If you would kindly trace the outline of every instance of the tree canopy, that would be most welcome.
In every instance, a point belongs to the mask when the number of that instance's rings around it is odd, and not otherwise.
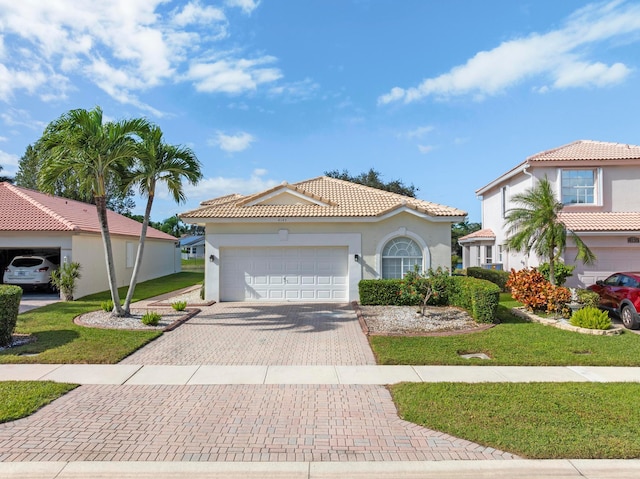
[[[337,170],[327,171],[324,174],[329,177],[344,180],[387,191],[411,197],[415,197],[419,189],[412,184],[407,186],[400,180],[392,180],[388,182],[382,181],[381,173],[372,168],[368,172],[364,172],[354,176],[345,169],[341,171]]]
[[[3,175],[0,175],[0,182],[6,182],[13,183],[14,179]],[[3,171],[3,168],[0,164],[0,172]]]

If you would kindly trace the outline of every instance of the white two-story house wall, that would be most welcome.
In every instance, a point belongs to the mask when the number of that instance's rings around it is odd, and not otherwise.
[[[565,263],[575,266],[574,274],[567,282],[567,286],[584,287],[617,271],[640,271],[640,146],[582,140],[533,155],[476,192],[482,204],[482,230],[461,238],[459,242],[463,247],[463,267],[478,266],[507,270],[538,266],[541,261],[533,252],[529,255],[506,250],[507,231],[504,224],[507,211],[516,206],[511,200],[514,196],[531,188],[541,179],[546,177],[552,185],[559,201],[564,204],[560,219],[568,229],[575,232],[597,256],[596,264],[586,265],[575,261],[576,249],[570,239],[563,259]]]

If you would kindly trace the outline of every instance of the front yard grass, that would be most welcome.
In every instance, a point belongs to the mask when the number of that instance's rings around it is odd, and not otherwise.
[[[60,302],[30,311],[19,315],[15,332],[34,335],[38,341],[29,344],[0,351],[0,363],[76,363],[109,364],[116,363],[160,335],[159,331],[134,331],[91,328],[75,325],[73,318],[83,313],[101,309],[101,302],[111,298],[108,291],[81,298],[72,302]],[[138,284],[135,291],[134,301],[152,297],[196,284],[202,281],[204,274],[196,272],[182,272]],[[119,289],[121,299],[125,297],[127,287]]]
[[[581,334],[535,323],[531,323],[516,317],[510,313],[509,308],[519,305],[508,294],[502,294],[498,314],[501,323],[490,329],[477,333],[432,337],[413,337],[369,336],[370,343],[379,364],[390,365],[402,364],[411,365],[479,365],[496,366],[500,365],[535,366],[566,366],[570,365],[615,366],[640,366],[640,336],[633,333],[626,332],[616,336],[600,336]],[[459,354],[476,353],[482,352],[489,356],[491,360],[473,359],[463,359]]]
[[[76,387],[76,385],[62,383],[30,381],[7,381],[5,382],[0,382],[0,397],[3,399],[0,402],[0,423],[16,420],[34,413],[39,409]]]
[[[564,458],[612,458],[625,459],[640,457],[640,420],[632,407],[640,393],[640,383],[486,383],[476,384],[440,383],[426,384],[404,383],[389,387],[401,417],[408,421],[467,440],[529,458],[545,459]]]

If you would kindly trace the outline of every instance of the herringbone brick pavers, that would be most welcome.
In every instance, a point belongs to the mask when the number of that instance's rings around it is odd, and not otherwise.
[[[512,459],[512,455],[440,433],[400,420],[387,389],[379,386],[297,385],[214,385],[210,386],[82,386],[30,417],[0,426],[0,461],[395,461],[470,459]]]

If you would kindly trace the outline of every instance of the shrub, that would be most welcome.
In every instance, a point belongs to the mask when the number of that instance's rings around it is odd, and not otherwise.
[[[183,311],[185,310],[187,305],[187,301],[176,301],[172,303],[172,308],[177,311]]]
[[[572,276],[575,266],[567,265],[563,263],[554,263],[554,274],[556,281],[556,285],[560,286],[564,285],[568,277]],[[549,271],[550,263],[542,263],[536,268],[543,276],[549,282]]]
[[[497,317],[496,314],[499,302],[500,292],[500,288],[492,282],[475,278],[460,276],[456,276],[452,278],[448,299],[450,305],[462,308],[469,312],[472,317],[478,322],[487,323],[494,323]]]
[[[590,307],[597,308],[599,303],[600,299],[599,295],[595,292],[587,289],[576,289],[576,293],[578,298],[578,302],[582,303],[586,307]]]
[[[105,312],[109,312],[113,311],[114,307],[114,304],[112,300],[110,299],[102,302],[101,303],[101,307]]]
[[[436,270],[431,278],[423,278],[424,283],[430,280],[434,291],[439,291],[438,297],[430,299],[429,304],[451,305],[463,308],[478,322],[491,322],[495,321],[499,298],[500,288],[491,282],[463,276],[444,276],[445,273]],[[364,305],[419,305],[421,298],[417,296],[413,297],[414,302],[410,304],[405,294],[403,297],[402,288],[408,288],[401,279],[379,279],[377,280],[361,280],[359,284],[360,303]],[[446,286],[444,292],[440,289]]]
[[[360,303],[363,305],[400,305],[399,300],[401,283],[400,280],[394,279],[378,279],[376,280],[361,280],[359,283],[359,291]]]
[[[549,313],[554,312],[561,313],[565,307],[565,303],[569,302],[571,298],[571,293],[569,289],[559,286],[554,286],[543,277],[542,273],[535,269],[525,269],[518,271],[512,270],[506,285],[511,291],[512,297],[517,301],[521,303],[528,309],[532,311],[545,311]]]
[[[58,270],[51,271],[51,283],[59,290],[60,290],[63,296],[66,301],[72,301],[75,288],[76,288],[76,280],[81,277],[80,270],[80,264],[76,262],[69,263],[63,263]]]
[[[506,292],[507,290],[506,284],[509,278],[509,273],[505,271],[500,270],[496,270],[486,269],[478,267],[468,267],[467,270],[467,276],[487,280],[499,286],[502,292]]]
[[[156,326],[160,323],[159,322],[162,317],[160,313],[153,311],[152,312],[148,312],[143,315],[141,319],[142,323],[149,326]]]
[[[12,341],[12,337],[16,324],[19,311],[19,307],[22,294],[22,290],[19,286],[7,285],[0,285],[0,347],[9,346]]]
[[[611,325],[611,321],[607,312],[599,310],[598,308],[590,307],[585,307],[574,312],[570,319],[570,323],[575,326],[585,328],[603,330],[609,329]]]

